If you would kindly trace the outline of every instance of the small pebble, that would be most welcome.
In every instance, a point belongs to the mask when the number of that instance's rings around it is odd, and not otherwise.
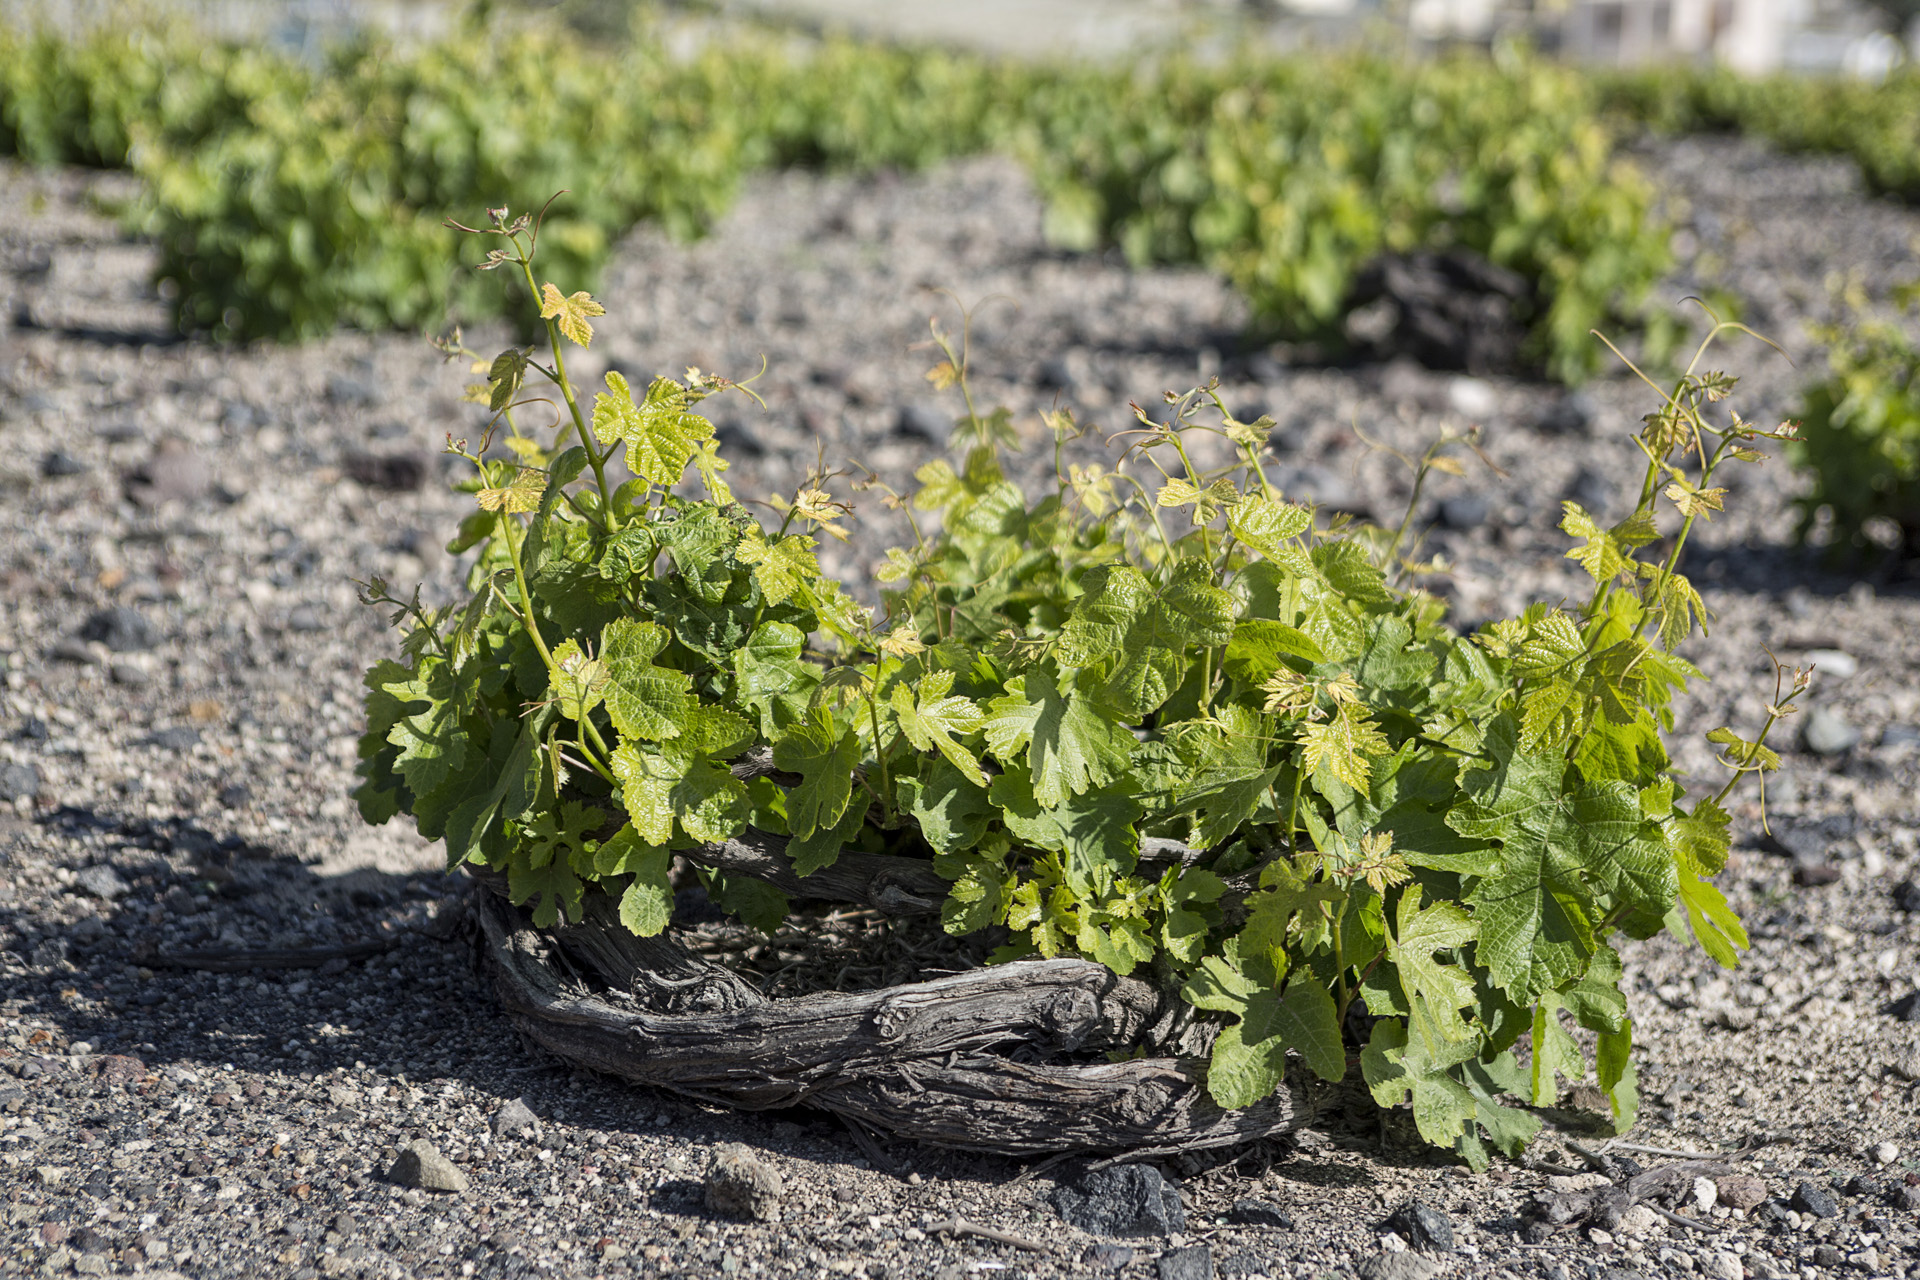
[[[533,1129],[539,1124],[538,1118],[524,1098],[515,1098],[503,1105],[495,1114],[492,1121],[492,1128],[495,1135],[501,1137],[515,1137]]]
[[[389,1180],[404,1187],[451,1193],[465,1192],[469,1187],[469,1180],[460,1169],[444,1157],[432,1143],[420,1138],[404,1148],[388,1172]]]
[[[952,433],[954,416],[952,411],[944,407],[924,403],[910,402],[899,409],[895,425],[897,434],[941,447],[945,446]]]
[[[1814,649],[1805,654],[1808,663],[1817,673],[1837,679],[1847,679],[1857,674],[1858,662],[1853,656],[1843,651],[1834,649]]]
[[[1802,725],[1801,740],[1805,749],[1814,754],[1825,757],[1841,755],[1860,742],[1861,732],[1840,713],[1829,707],[1815,707]]]
[[[1710,1280],[1744,1280],[1745,1272],[1742,1262],[1738,1256],[1728,1251],[1718,1250],[1704,1255],[1698,1262],[1701,1273]]]
[[[117,606],[93,613],[83,624],[78,634],[80,640],[103,643],[110,652],[121,653],[153,649],[159,642],[159,632],[145,615],[129,606]]]
[[[1227,1215],[1227,1221],[1237,1225],[1258,1226],[1290,1231],[1294,1224],[1289,1214],[1279,1206],[1269,1201],[1253,1198],[1243,1198],[1234,1202]]]
[[[706,1180],[705,1203],[710,1210],[726,1215],[769,1221],[778,1219],[780,1203],[786,1192],[784,1181],[777,1169],[744,1144],[728,1143],[717,1148]]]
[[[1412,1252],[1382,1252],[1363,1261],[1357,1269],[1360,1280],[1429,1280],[1441,1270],[1441,1262]]]
[[[1837,1202],[1829,1191],[1810,1181],[1802,1181],[1796,1187],[1789,1202],[1794,1211],[1822,1218],[1838,1217],[1839,1209]]]
[[[1480,422],[1496,413],[1499,406],[1498,394],[1492,385],[1481,379],[1467,376],[1456,376],[1449,381],[1447,388],[1447,405],[1456,413],[1474,422]]]
[[[1741,1211],[1750,1210],[1767,1199],[1767,1190],[1764,1182],[1759,1178],[1748,1175],[1729,1174],[1715,1180],[1716,1202]]]
[[[1210,1249],[1203,1245],[1196,1245],[1168,1250],[1158,1259],[1157,1268],[1158,1280],[1214,1280],[1214,1267]]]
[[[34,765],[14,763],[0,764],[0,801],[31,800],[39,791],[43,782],[38,770]]]
[[[1419,1201],[1410,1201],[1395,1211],[1386,1221],[1384,1225],[1404,1238],[1412,1249],[1427,1253],[1451,1252],[1456,1247],[1452,1221],[1444,1211]]]
[[[114,901],[129,892],[130,886],[110,865],[94,865],[80,870],[74,877],[74,889],[104,901]]]
[[[1898,1159],[1901,1153],[1900,1147],[1890,1141],[1883,1140],[1875,1145],[1872,1152],[1874,1158],[1880,1165],[1889,1165]]]
[[[1478,495],[1464,495],[1445,499],[1439,505],[1440,522],[1446,527],[1456,531],[1470,530],[1486,523],[1489,515],[1489,507],[1485,498]]]

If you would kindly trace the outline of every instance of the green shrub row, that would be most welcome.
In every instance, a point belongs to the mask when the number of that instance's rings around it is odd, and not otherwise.
[[[1840,154],[1856,160],[1871,190],[1909,200],[1920,199],[1920,72],[1904,70],[1878,85],[1851,80],[1787,76],[1754,79],[1723,70],[1654,69],[1608,74],[1597,80],[1600,100],[1606,108],[1661,133],[1738,132],[1759,136],[1792,151]]]
[[[1645,179],[1615,156],[1584,79],[1542,62],[1465,56],[1414,66],[1373,56],[1245,64],[1216,70],[1179,65],[1112,95],[1113,86],[1065,82],[1040,87],[1029,127],[1038,137],[1028,153],[1050,202],[1053,230],[1068,243],[1117,242],[1134,261],[1197,261],[1222,271],[1248,296],[1258,324],[1285,337],[1313,338],[1334,329],[1357,269],[1384,250],[1459,247],[1475,250],[1533,281],[1540,296],[1530,355],[1557,376],[1573,381],[1592,371],[1596,350],[1589,329],[1635,316],[1648,289],[1668,265],[1665,227],[1652,216],[1653,192]]]
[[[1464,58],[1420,67],[1369,57],[1202,68],[1177,61],[1154,69],[1010,66],[952,54],[830,42],[810,47],[750,37],[676,60],[643,41],[613,55],[537,30],[509,41],[472,31],[410,53],[368,43],[341,50],[318,70],[260,50],[179,44],[143,32],[103,34],[83,42],[0,32],[0,149],[34,161],[133,167],[150,182],[143,227],[159,241],[184,328],[232,338],[304,338],[338,325],[417,327],[500,311],[491,286],[460,274],[447,212],[506,203],[527,207],[568,188],[543,241],[552,272],[570,287],[591,287],[615,237],[642,219],[695,235],[729,204],[744,173],[770,164],[908,168],[997,147],[1027,160],[1050,202],[1049,230],[1068,246],[1120,245],[1137,262],[1196,262],[1224,272],[1247,294],[1260,329],[1289,337],[1334,338],[1354,274],[1381,251],[1464,245],[1519,271],[1539,286],[1533,357],[1562,376],[1578,377],[1593,357],[1588,328],[1632,315],[1666,259],[1647,184],[1617,161],[1580,79],[1540,64]]]

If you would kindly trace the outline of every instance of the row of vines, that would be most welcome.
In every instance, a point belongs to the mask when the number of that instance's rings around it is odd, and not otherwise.
[[[0,31],[0,149],[31,161],[133,168],[148,195],[128,215],[159,242],[182,328],[223,338],[305,339],[340,325],[416,328],[501,312],[499,293],[462,271],[447,212],[506,203],[535,206],[561,187],[575,192],[549,221],[542,248],[553,273],[570,287],[592,288],[617,236],[641,220],[693,236],[727,208],[744,174],[768,165],[916,168],[951,156],[999,148],[1024,158],[1049,204],[1049,232],[1067,248],[1119,244],[1134,262],[1197,262],[1225,273],[1247,295],[1258,326],[1275,337],[1335,338],[1354,275],[1381,251],[1465,248],[1521,273],[1534,285],[1531,359],[1563,379],[1584,376],[1594,359],[1589,327],[1633,321],[1667,260],[1650,186],[1618,158],[1586,81],[1542,62],[1464,57],[1414,67],[1372,56],[1207,67],[1173,59],[1150,69],[1000,64],[941,52],[745,38],[676,58],[643,39],[616,53],[588,49],[562,33],[469,31],[440,43],[405,51],[370,42],[339,49],[319,68],[261,48],[181,43],[147,32],[104,32],[82,41]]]

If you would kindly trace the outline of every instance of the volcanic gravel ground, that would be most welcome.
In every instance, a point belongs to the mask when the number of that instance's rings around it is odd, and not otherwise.
[[[167,344],[146,246],[125,242],[92,201],[126,193],[121,179],[7,169],[0,180],[0,464],[6,515],[0,531],[0,1177],[0,1274],[507,1275],[1199,1276],[1213,1275],[1427,1274],[1382,1220],[1411,1196],[1451,1214],[1459,1250],[1432,1260],[1457,1276],[1901,1274],[1920,1267],[1914,1001],[1920,901],[1913,796],[1920,779],[1920,607],[1911,578],[1837,576],[1789,545],[1796,479],[1776,463],[1748,472],[1690,561],[1718,621],[1686,650],[1711,679],[1678,706],[1678,759],[1691,776],[1712,777],[1706,729],[1755,726],[1773,686],[1764,648],[1823,669],[1812,696],[1829,754],[1794,749],[1772,789],[1773,841],[1748,795],[1724,884],[1754,930],[1754,953],[1732,974],[1670,937],[1626,948],[1645,1103],[1632,1143],[1669,1150],[1728,1151],[1777,1198],[1752,1211],[1692,1211],[1691,1227],[1639,1213],[1615,1233],[1568,1233],[1531,1247],[1516,1236],[1520,1206],[1547,1174],[1506,1164],[1475,1178],[1418,1145],[1408,1120],[1333,1095],[1316,1129],[1233,1162],[1173,1162],[1190,1208],[1184,1237],[1100,1243],[1061,1222],[1049,1197],[1069,1171],[896,1145],[877,1150],[819,1114],[734,1115],[577,1073],[517,1041],[478,983],[439,852],[398,828],[364,829],[348,801],[361,671],[396,640],[350,584],[375,573],[445,600],[464,568],[440,550],[470,499],[447,491],[446,433],[479,438],[478,410],[459,399],[470,373],[409,337],[345,335],[296,350]],[[610,313],[575,373],[706,368],[759,379],[766,412],[741,399],[714,405],[743,496],[793,490],[812,463],[858,460],[898,487],[938,449],[957,408],[924,382],[928,317],[958,325],[947,289],[974,308],[974,395],[1005,405],[1030,443],[1019,477],[1038,491],[1053,472],[1037,413],[1059,403],[1107,433],[1130,424],[1128,405],[1219,375],[1230,406],[1275,417],[1273,474],[1289,491],[1393,520],[1409,482],[1389,453],[1478,420],[1500,474],[1439,477],[1415,523],[1455,567],[1431,582],[1466,623],[1581,590],[1553,521],[1567,492],[1617,517],[1638,474],[1629,434],[1650,394],[1623,374],[1573,395],[1534,383],[1461,379],[1408,365],[1328,370],[1236,346],[1244,309],[1215,278],[1048,252],[1032,190],[1011,164],[986,159],[918,177],[860,181],[795,174],[758,179],[713,238],[688,248],[636,234],[602,290]],[[1746,341],[1711,361],[1747,378],[1734,402],[1749,418],[1777,420],[1816,361],[1804,323],[1832,315],[1830,275],[1854,270],[1874,292],[1913,272],[1920,215],[1863,198],[1849,168],[1714,138],[1645,148],[1681,222],[1684,266],[1665,296],[1722,288],[1801,365]],[[740,1223],[703,1209],[702,1180],[719,1142],[745,1141],[786,1180],[777,1223]],[[367,945],[321,969],[207,973],[166,967],[182,951]],[[903,530],[870,494],[857,495],[856,537],[825,558],[855,583]],[[438,1195],[388,1181],[399,1147],[427,1139],[472,1185]],[[1536,1152],[1568,1168],[1597,1143],[1575,1092]],[[927,1230],[954,1213],[1041,1242],[1040,1252]],[[1223,1225],[1228,1205],[1249,1197],[1282,1205],[1293,1228]],[[887,947],[851,921],[842,953],[887,981]],[[1787,1207],[1802,1183],[1835,1197],[1835,1217]],[[494,1121],[523,1096],[538,1123]]]

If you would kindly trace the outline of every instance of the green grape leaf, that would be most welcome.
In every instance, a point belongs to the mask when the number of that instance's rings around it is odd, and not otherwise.
[[[1560,528],[1571,536],[1585,539],[1583,544],[1566,552],[1565,557],[1577,561],[1597,583],[1605,583],[1633,569],[1633,563],[1623,552],[1616,538],[1600,527],[1579,503],[1566,499],[1562,504],[1564,512]]]
[[[1239,1015],[1244,1013],[1251,1000],[1264,989],[1249,978],[1226,956],[1205,956],[1181,988],[1182,999],[1201,1010]]]
[[[1391,1017],[1375,1021],[1366,1049],[1361,1054],[1362,1071],[1375,1101],[1386,1108],[1411,1100],[1417,1129],[1426,1142],[1448,1148],[1470,1131],[1478,1113],[1475,1099],[1467,1086],[1448,1072],[1457,1062],[1436,1061],[1424,1055],[1417,1042],[1410,1045],[1405,1024]],[[1469,1043],[1460,1062],[1472,1056],[1475,1048]]]
[[[1599,1085],[1608,1095],[1613,1116],[1615,1134],[1624,1134],[1631,1130],[1637,1118],[1639,1103],[1637,1071],[1631,1056],[1633,1039],[1631,1019],[1625,1019],[1620,1030],[1600,1033],[1596,1048],[1596,1066]]]
[[[1761,771],[1777,771],[1781,765],[1781,760],[1777,753],[1763,744],[1747,740],[1729,728],[1721,727],[1707,733],[1707,741],[1725,748],[1724,758],[1734,766],[1756,766]]]
[[[981,726],[992,754],[1011,764],[1025,751],[1031,767],[1035,800],[1046,807],[1060,804],[1070,796],[1111,782],[1124,771],[1136,742],[1131,732],[1100,706],[1069,685],[1064,693],[1053,676],[1037,669],[1007,682],[1007,695],[992,700]]]
[[[494,782],[484,793],[467,796],[444,817],[444,831],[448,871],[473,858],[496,868],[504,865],[513,847],[508,825],[537,802],[542,790],[541,754],[537,748],[550,722],[551,711],[542,711],[523,720],[517,733],[497,731],[489,748],[486,769]]]
[[[458,691],[447,663],[439,657],[422,658],[417,672],[409,672],[394,663],[395,671],[405,675],[385,682],[380,690],[399,704],[386,740],[401,750],[393,763],[416,796],[434,792],[465,764],[468,736],[463,726]],[[410,712],[404,708],[425,701],[424,709]]]
[[[1559,992],[1563,1004],[1582,1027],[1598,1032],[1617,1033],[1628,1022],[1626,998],[1620,987],[1624,972],[1619,956],[1610,946],[1601,945],[1596,951],[1584,974]]]
[[[1075,944],[1078,949],[1122,977],[1128,976],[1138,965],[1150,961],[1155,951],[1147,933],[1147,922],[1137,918],[1120,918],[1103,925],[1083,915],[1075,932]]]
[[[729,554],[742,541],[740,531],[715,508],[703,504],[678,510],[674,518],[651,525],[653,535],[670,555],[681,587],[705,603],[716,604],[725,600],[735,581]]]
[[[719,842],[739,834],[750,816],[751,806],[744,783],[734,777],[728,768],[710,760],[700,759],[689,762],[669,792],[669,801],[682,828],[688,837],[699,843]]]
[[[673,891],[669,879],[672,856],[670,850],[647,843],[629,823],[600,846],[595,855],[594,870],[603,878],[629,874],[634,878],[622,895],[618,912],[621,923],[637,936],[657,936],[670,924],[673,906]]]
[[[1341,596],[1367,606],[1389,606],[1395,603],[1395,597],[1386,585],[1385,576],[1373,562],[1365,547],[1357,541],[1338,540],[1325,542],[1313,547],[1311,554],[1312,562],[1322,576]]]
[[[488,407],[490,412],[497,414],[510,407],[520,391],[529,362],[527,349],[511,348],[499,354],[491,363],[487,373],[489,389]]]
[[[1585,700],[1580,687],[1566,680],[1552,680],[1529,691],[1523,697],[1521,705],[1521,749],[1528,751],[1535,750],[1544,743],[1550,745],[1562,741],[1577,728]]]
[[[1071,668],[1101,666],[1121,650],[1127,634],[1136,619],[1149,607],[1154,594],[1150,583],[1138,570],[1124,566],[1102,566],[1089,570],[1081,582],[1084,593],[1078,600],[1055,648],[1060,663]]]
[[[1314,639],[1298,629],[1280,622],[1257,618],[1238,623],[1228,643],[1225,656],[1225,667],[1229,674],[1248,684],[1257,685],[1271,676],[1292,657],[1314,664],[1326,661],[1327,656]]]
[[[563,917],[577,921],[582,918],[584,886],[567,859],[558,858],[539,866],[530,865],[526,860],[515,858],[508,867],[509,893],[512,901],[519,905],[538,899],[531,916],[536,928],[549,928],[560,922]]]
[[[1685,912],[1685,918],[1697,942],[1708,955],[1725,968],[1736,968],[1738,961],[1738,952],[1749,947],[1750,941],[1742,923],[1718,888],[1690,870],[1681,870],[1678,879],[1678,899]]]
[[[750,566],[754,580],[770,604],[781,604],[794,597],[806,584],[820,573],[812,538],[801,535],[788,535],[771,542],[756,529],[749,529],[735,550],[739,562]]]
[[[654,623],[623,617],[606,625],[601,632],[601,658],[607,677],[605,696],[608,715],[624,739],[642,739],[662,742],[678,737],[693,704],[690,675],[658,665],[652,661],[665,647],[669,637],[665,629]]]
[[[1186,741],[1201,745],[1204,753],[1189,776],[1182,783],[1176,809],[1195,814],[1188,842],[1199,848],[1209,848],[1230,838],[1269,798],[1283,766],[1268,763],[1270,732],[1263,716],[1244,706],[1229,705],[1220,709],[1205,735],[1194,733]]]
[[[1212,872],[1192,867],[1182,872],[1176,868],[1168,871],[1163,879],[1161,893],[1165,911],[1160,934],[1160,946],[1180,964],[1190,965],[1199,961],[1204,951],[1212,922],[1206,913],[1192,908],[1216,902],[1227,890],[1227,884]]]
[[[635,743],[623,743],[615,749],[609,765],[621,787],[621,799],[633,828],[644,841],[659,845],[669,845],[673,836],[673,812],[671,793],[682,772],[681,764],[664,756],[641,750]]]
[[[1402,893],[1397,909],[1396,925],[1387,942],[1387,951],[1407,1003],[1409,1032],[1420,1039],[1427,1056],[1435,1060],[1447,1059],[1455,1045],[1473,1040],[1474,1032],[1458,1012],[1477,1003],[1472,977],[1463,967],[1436,959],[1437,951],[1456,951],[1475,940],[1477,929],[1459,905],[1441,900],[1422,910],[1423,887],[1413,883]]]
[[[637,875],[622,894],[618,914],[623,925],[636,936],[652,937],[662,933],[672,919],[673,895],[664,870],[668,860],[663,850],[662,870],[659,875]]]
[[[770,936],[779,931],[791,909],[786,895],[773,886],[748,876],[728,876],[717,871],[708,875],[710,897],[717,905],[750,926]]]
[[[764,622],[732,656],[735,700],[758,711],[763,736],[772,738],[786,725],[803,719],[813,690],[819,686],[819,672],[803,659],[806,639],[804,632],[790,622]]]
[[[1406,620],[1395,615],[1384,615],[1374,619],[1367,625],[1365,646],[1353,673],[1363,687],[1391,691],[1405,690],[1427,684],[1439,661],[1438,656],[1425,648],[1414,644],[1413,629]]]
[[[1011,899],[1014,877],[995,861],[984,856],[973,856],[966,859],[953,883],[941,912],[943,929],[950,935],[964,936],[1004,921]]]
[[[1318,978],[1307,972],[1289,982],[1283,996],[1263,991],[1249,1002],[1241,1029],[1243,1039],[1255,1047],[1269,1038],[1277,1039],[1282,1045],[1301,1054],[1308,1067],[1322,1079],[1331,1082],[1340,1080],[1346,1072],[1346,1055],[1331,994]]]
[[[1104,697],[1126,716],[1144,716],[1165,701],[1177,687],[1189,647],[1224,645],[1232,638],[1234,606],[1232,596],[1212,583],[1210,567],[1202,561],[1179,561],[1166,585],[1156,593],[1139,570],[1108,565],[1089,571],[1083,583],[1086,589],[1062,633],[1056,653],[1062,664],[1075,667],[1100,667],[1110,670]]]
[[[1477,954],[1501,987],[1523,1004],[1583,971],[1594,950],[1591,891],[1584,878],[1609,874],[1616,861],[1644,867],[1650,854],[1636,793],[1627,784],[1589,785],[1563,792],[1567,763],[1559,756],[1521,753],[1513,717],[1503,714],[1488,731],[1485,746],[1490,765],[1464,769],[1460,785],[1469,798],[1449,812],[1448,823],[1463,836],[1499,844],[1500,868],[1466,894],[1481,933]]]
[[[1575,1082],[1585,1079],[1586,1071],[1585,1061],[1577,1043],[1560,1022],[1558,1014],[1562,1006],[1557,993],[1544,993],[1535,1009],[1532,1038],[1532,1096],[1535,1106],[1550,1105],[1558,1099],[1557,1075]]]
[[[838,728],[828,708],[818,708],[811,716],[789,727],[773,744],[773,764],[782,771],[799,774],[803,781],[789,790],[787,802],[788,826],[794,836],[803,838],[822,828],[835,826],[848,808],[852,789],[852,775],[860,759],[860,742],[851,728]]]
[[[682,726],[682,734],[664,748],[671,753],[703,754],[721,759],[729,759],[747,748],[755,737],[750,723],[741,716],[721,706],[695,700],[690,705]]]
[[[1209,1063],[1206,1080],[1209,1095],[1222,1108],[1241,1108],[1249,1106],[1273,1094],[1285,1080],[1286,1046],[1277,1036],[1251,1046],[1244,1041],[1242,1025],[1236,1024],[1222,1029],[1215,1040]]]
[[[988,793],[1013,838],[1031,847],[1068,854],[1067,876],[1074,894],[1083,898],[1107,893],[1115,877],[1131,872],[1138,856],[1139,840],[1134,824],[1144,813],[1136,796],[1121,790],[1093,790],[1056,807],[1040,806],[1032,797],[1030,776],[1024,766],[1011,766],[992,781]]]
[[[890,697],[897,724],[909,742],[919,751],[938,750],[967,778],[982,787],[989,782],[976,756],[955,739],[979,731],[985,716],[970,699],[950,693],[955,675],[949,671],[935,671],[921,678],[917,689],[903,683],[895,686]]]
[[[627,524],[606,541],[600,554],[598,573],[605,580],[623,583],[647,573],[658,554],[660,546],[653,527],[642,522]]]
[[[1317,773],[1324,766],[1341,782],[1357,791],[1368,789],[1371,767],[1367,757],[1387,755],[1391,750],[1391,743],[1374,725],[1363,709],[1351,702],[1341,705],[1333,717],[1325,722],[1301,724],[1299,731],[1302,748],[1302,768],[1310,774]]]
[[[1276,559],[1296,547],[1294,540],[1312,525],[1311,512],[1305,507],[1274,500],[1260,494],[1253,494],[1230,511],[1229,524],[1234,534],[1239,540],[1269,559]]]
[[[476,496],[479,506],[485,511],[503,514],[526,514],[538,511],[547,488],[547,476],[535,468],[522,467],[516,469],[506,484],[483,487]]]
[[[1573,619],[1562,611],[1554,610],[1533,623],[1514,660],[1513,672],[1524,678],[1575,680],[1584,669],[1586,646]]]
[[[864,805],[849,804],[835,825],[818,827],[806,836],[790,839],[787,852],[797,875],[804,877],[816,871],[832,866],[847,844],[857,837],[865,821],[866,809]]]
[[[1491,1062],[1470,1059],[1455,1070],[1474,1100],[1475,1118],[1495,1147],[1510,1158],[1518,1159],[1544,1123],[1530,1112],[1500,1103],[1497,1098],[1507,1094],[1523,1094],[1527,1087],[1527,1073],[1519,1068],[1510,1053],[1502,1052]]]
[[[553,647],[552,654],[558,673],[551,686],[561,715],[570,720],[578,722],[602,702],[610,677],[604,663],[587,655],[576,641],[570,637]]]
[[[943,757],[936,757],[923,769],[923,776],[900,776],[895,783],[900,806],[914,817],[926,842],[939,854],[948,854],[977,845],[986,832],[993,811],[986,792]]]
[[[714,434],[711,423],[688,409],[685,390],[668,378],[657,378],[649,387],[644,400],[636,404],[625,377],[616,371],[605,374],[608,391],[597,395],[592,416],[593,433],[603,446],[619,441],[627,445],[625,459],[629,469],[652,484],[666,486],[677,483],[701,442]]]

